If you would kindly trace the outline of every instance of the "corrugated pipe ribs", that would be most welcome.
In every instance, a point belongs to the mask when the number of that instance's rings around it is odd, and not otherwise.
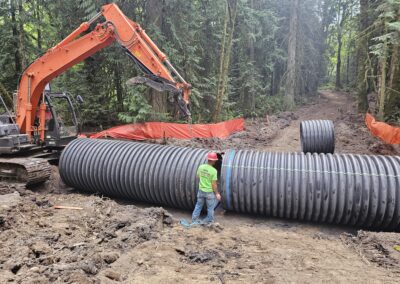
[[[400,230],[400,157],[341,154],[281,153],[228,150],[220,155],[216,167],[219,173],[219,186],[223,196],[222,205],[224,209],[235,212],[308,221],[347,225],[364,228],[372,228],[396,231]],[[65,148],[60,159],[59,168],[62,180],[68,185],[89,193],[99,193],[109,196],[171,207],[192,210],[195,204],[197,188],[196,170],[200,164],[205,163],[208,150],[111,140],[83,139],[76,139]]]

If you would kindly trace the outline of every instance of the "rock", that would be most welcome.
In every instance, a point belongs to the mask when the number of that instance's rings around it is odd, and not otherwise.
[[[35,255],[36,258],[40,257],[42,255],[48,254],[52,252],[52,250],[49,245],[41,241],[38,241],[30,246],[30,248]]]
[[[163,218],[163,224],[168,225],[166,226],[171,226],[173,224],[173,220],[172,215],[167,212],[165,212]]]
[[[22,265],[21,263],[15,263],[10,269],[12,273],[17,274],[20,269],[21,269]]]
[[[245,268],[243,264],[239,263],[240,264],[237,264],[236,268],[240,270]]]
[[[121,281],[121,275],[119,273],[112,270],[106,270],[105,272],[105,276],[110,279],[116,281]]]
[[[219,255],[216,251],[210,250],[209,251],[203,252],[190,252],[186,254],[186,256],[191,262],[198,263],[204,263],[215,259],[219,257]]]
[[[185,253],[186,253],[184,248],[182,247],[175,247],[175,251],[179,254],[181,255],[185,255]]]
[[[39,199],[37,198],[36,197],[36,202],[35,202],[38,207],[45,208],[49,208],[53,206],[53,204],[45,197],[43,197]]]
[[[219,223],[215,222],[212,223],[208,224],[207,223],[207,227],[212,230],[216,232],[217,233],[221,232],[223,229],[223,228]]]
[[[81,268],[84,272],[88,274],[95,275],[97,274],[99,270],[96,266],[94,262],[90,261],[89,261],[82,264]]]
[[[116,253],[106,253],[108,254],[103,254],[102,257],[105,263],[110,264],[116,261],[119,257],[120,256]]]
[[[99,281],[96,281],[97,279],[91,277],[91,279],[86,276],[83,272],[77,271],[72,271],[68,276],[66,280],[67,283],[71,283],[88,284],[99,283]]]
[[[95,275],[99,272],[103,265],[103,259],[101,255],[97,253],[92,256],[91,259],[84,261],[82,265],[81,264],[81,269],[88,274]]]
[[[61,235],[60,233],[56,233],[51,235],[48,237],[48,239],[53,241],[56,242],[58,241],[61,236]]]
[[[63,263],[61,264],[53,264],[52,267],[53,270],[64,271],[74,270],[79,269],[80,266],[76,263],[69,263],[67,264]]]
[[[252,264],[248,267],[251,269],[255,269],[255,266],[256,265]]]
[[[16,206],[21,202],[21,198],[19,193],[16,190],[15,192],[8,194],[0,195],[0,212],[7,210]]]
[[[38,267],[33,267],[29,269],[29,271],[35,273],[39,273],[40,272],[40,268]]]
[[[290,126],[290,121],[282,119],[279,120],[279,125],[280,129],[282,129],[286,128]]]
[[[98,255],[97,254],[93,256],[92,259],[88,260],[87,260],[82,264],[81,269],[87,273],[88,274],[95,275],[98,273],[102,266],[102,258]]]

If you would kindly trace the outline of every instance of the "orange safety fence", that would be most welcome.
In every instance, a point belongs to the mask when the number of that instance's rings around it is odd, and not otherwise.
[[[90,136],[92,138],[112,137],[118,139],[141,140],[152,139],[173,138],[180,139],[203,138],[225,138],[236,132],[243,131],[244,129],[244,118],[239,118],[214,124],[181,124],[175,123],[153,122],[139,123],[117,126]]]
[[[366,112],[365,121],[365,122],[367,126],[370,131],[374,136],[379,138],[388,144],[400,144],[400,129],[399,127],[395,127],[383,122],[376,121],[376,120],[371,114],[367,113]]]

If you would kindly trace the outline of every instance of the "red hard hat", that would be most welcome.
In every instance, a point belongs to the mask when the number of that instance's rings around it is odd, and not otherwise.
[[[209,152],[207,156],[208,160],[214,161],[217,161],[218,159],[217,154],[213,152],[210,153]]]

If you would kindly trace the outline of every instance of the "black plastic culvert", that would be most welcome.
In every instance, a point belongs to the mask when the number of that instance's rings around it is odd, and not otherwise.
[[[125,141],[93,139],[75,139],[64,149],[59,162],[59,169],[62,180],[68,185],[89,193],[100,193],[110,196],[123,198],[179,208],[184,209],[192,209],[196,200],[197,186],[196,172],[199,165],[206,162],[207,150],[165,146],[161,145],[129,142]]]
[[[226,154],[223,162],[221,176],[221,187],[224,192],[223,208],[240,213],[252,213],[267,216],[336,224],[340,224],[368,228],[376,228],[399,231],[400,227],[400,157],[339,154],[333,154],[273,153],[248,151],[236,151],[230,150]]]
[[[335,149],[335,144],[334,125],[331,120],[310,120],[306,121],[302,121],[300,125],[300,137],[302,152],[305,153],[329,153],[333,154]]]
[[[228,150],[224,155],[220,175],[220,189],[223,194],[222,208],[231,211],[300,220],[348,225],[358,227],[400,231],[400,157],[339,154],[272,153],[266,152]],[[98,192],[106,195],[173,207],[192,210],[196,199],[197,186],[196,171],[198,166],[204,162],[208,150],[119,141],[88,139],[77,139],[69,144],[62,153],[59,164],[61,178],[68,185],[87,192]]]

